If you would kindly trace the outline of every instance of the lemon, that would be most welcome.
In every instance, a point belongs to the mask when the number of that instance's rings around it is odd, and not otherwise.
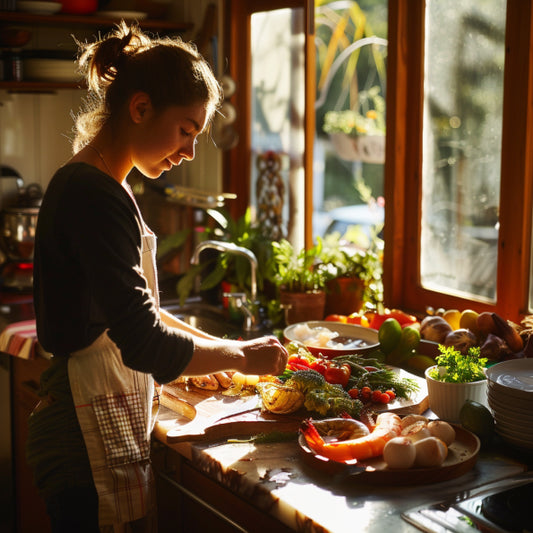
[[[473,400],[467,399],[463,405],[460,411],[459,417],[461,425],[466,429],[477,435],[483,442],[487,440],[494,434],[494,419],[489,409],[485,406]]]
[[[402,335],[402,329],[400,323],[394,318],[388,318],[383,323],[379,329],[378,334],[378,339],[380,344],[380,348],[383,353],[386,354],[390,353],[400,342]]]
[[[470,309],[462,310],[459,323],[461,328],[469,329],[472,332],[477,335],[479,332],[478,324],[477,323],[477,319],[479,315],[476,311]]]
[[[446,320],[453,330],[456,330],[460,328],[460,323],[461,313],[459,310],[455,309],[449,309],[444,312],[442,316]]]

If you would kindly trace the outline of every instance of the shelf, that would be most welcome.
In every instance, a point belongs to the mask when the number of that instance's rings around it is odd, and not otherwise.
[[[0,11],[0,23],[38,24],[52,26],[62,25],[69,26],[73,25],[82,26],[90,26],[111,27],[115,24],[120,21],[120,19],[104,17],[100,15],[75,15],[65,14],[43,15],[22,12]],[[160,19],[145,19],[138,22],[144,30],[161,30],[177,32],[185,32],[193,27],[193,23],[183,23]]]
[[[0,24],[16,24],[50,26],[84,27],[107,28],[111,29],[121,19],[105,17],[100,15],[79,15],[63,14],[45,15],[14,11],[0,11]],[[81,82],[28,81],[0,81],[0,90],[6,90],[19,93],[46,93],[64,89],[83,89],[85,85]],[[193,24],[171,21],[164,19],[145,19],[138,22],[144,31],[149,31],[171,33],[181,33],[193,28]]]
[[[0,90],[7,90],[11,92],[24,93],[41,93],[54,92],[61,89],[81,89],[86,88],[82,82],[65,82],[43,81],[0,81]]]

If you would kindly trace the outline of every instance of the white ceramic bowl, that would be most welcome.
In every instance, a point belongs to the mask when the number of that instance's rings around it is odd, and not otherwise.
[[[328,358],[332,358],[337,356],[358,353],[367,353],[379,348],[378,334],[377,330],[354,324],[346,324],[338,322],[328,321],[308,321],[290,325],[284,329],[284,335],[286,342],[296,341],[303,343],[313,355],[321,355]],[[355,346],[351,347],[337,344],[334,340],[326,342],[329,337],[333,337],[338,335],[353,338]]]
[[[449,383],[436,380],[430,377],[429,373],[435,366],[426,369],[425,374],[428,391],[429,408],[440,418],[449,422],[459,422],[459,415],[462,407],[467,399],[475,401],[487,407],[488,409],[487,390],[487,380],[465,383]]]

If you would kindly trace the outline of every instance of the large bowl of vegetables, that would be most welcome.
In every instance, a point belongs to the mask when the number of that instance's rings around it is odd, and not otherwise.
[[[349,324],[327,321],[308,321],[290,325],[284,329],[284,337],[286,342],[298,342],[306,346],[310,353],[328,358],[333,358],[341,355],[369,353],[379,348],[378,331],[373,329],[355,324]]]

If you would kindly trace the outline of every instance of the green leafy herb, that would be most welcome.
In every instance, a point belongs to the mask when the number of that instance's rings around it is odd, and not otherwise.
[[[480,357],[480,347],[470,347],[467,354],[463,354],[452,346],[448,347],[439,344],[440,355],[436,357],[437,367],[429,372],[430,377],[439,381],[454,383],[464,383],[483,380],[485,379],[484,369],[488,360]]]

